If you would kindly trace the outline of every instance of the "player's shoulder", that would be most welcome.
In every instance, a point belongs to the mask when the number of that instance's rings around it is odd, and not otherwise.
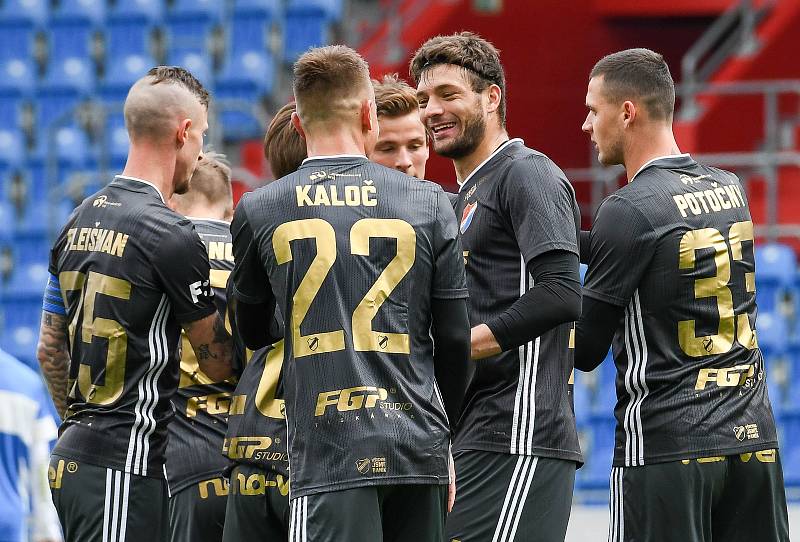
[[[552,159],[542,152],[528,147],[521,143],[508,146],[503,152],[504,159],[502,163],[504,167],[506,181],[528,183],[534,180],[538,185],[563,184],[568,182],[565,175]]]
[[[217,219],[190,216],[189,219],[193,224],[195,229],[201,238],[205,236],[218,237],[230,237],[230,223],[226,221]]]

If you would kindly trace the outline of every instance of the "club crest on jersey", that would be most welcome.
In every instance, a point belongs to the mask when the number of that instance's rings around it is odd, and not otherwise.
[[[463,211],[462,217],[460,225],[460,231],[463,235],[472,223],[478,204],[477,201],[471,204],[467,204]]]

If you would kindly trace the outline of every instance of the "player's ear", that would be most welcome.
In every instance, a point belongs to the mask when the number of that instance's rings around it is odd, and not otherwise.
[[[361,104],[361,109],[360,114],[361,118],[362,130],[365,134],[371,131],[377,129],[377,124],[372,117],[373,100],[364,100]]]
[[[306,138],[302,125],[300,118],[297,112],[292,112],[291,117],[291,122],[294,128],[303,139],[307,139]]]
[[[496,112],[499,108],[502,100],[502,90],[497,84],[493,84],[489,86],[487,96],[487,112],[492,113]]]
[[[191,119],[187,118],[180,121],[179,128],[177,134],[177,140],[180,148],[185,144],[189,137],[189,131],[192,125]]]
[[[625,101],[622,105],[622,113],[623,123],[624,127],[628,127],[635,119],[637,114],[637,110],[635,104],[630,101]]]

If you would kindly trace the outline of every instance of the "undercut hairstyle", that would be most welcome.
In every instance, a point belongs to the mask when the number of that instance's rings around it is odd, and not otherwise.
[[[207,110],[209,103],[209,93],[200,82],[187,69],[177,66],[158,66],[149,70],[147,74],[151,79],[150,84],[155,85],[166,82],[182,86],[191,92]]]
[[[400,79],[398,73],[385,75],[380,81],[376,80],[372,81],[375,92],[376,105],[378,118],[382,116],[393,118],[407,115],[411,113],[418,113],[419,104],[416,95],[416,91],[404,81]]]
[[[307,156],[307,151],[305,141],[295,129],[291,122],[292,113],[296,111],[296,104],[292,102],[283,106],[275,115],[269,125],[264,140],[264,154],[269,164],[275,179],[283,177],[297,170]]]
[[[501,89],[501,99],[498,109],[498,113],[502,127],[506,127],[506,83],[504,71],[499,56],[499,51],[493,44],[473,32],[461,32],[452,35],[444,36],[437,36],[426,41],[416,52],[410,63],[410,74],[415,83],[419,83],[425,71],[435,66],[444,64],[455,65],[463,69],[474,92],[481,93],[493,83]]]
[[[603,76],[603,86],[605,97],[613,103],[621,103],[626,100],[635,99],[641,100],[652,119],[670,121],[673,116],[675,101],[675,86],[669,68],[662,55],[645,48],[636,48],[621,51],[606,56],[596,63],[591,72],[590,79]]]
[[[354,50],[342,44],[311,49],[300,57],[293,67],[294,76],[293,87],[298,115],[304,123],[323,122],[342,118],[347,114],[359,108],[362,102],[369,94],[370,77],[368,63]]]
[[[179,212],[191,216],[193,207],[201,204],[228,210],[232,205],[232,187],[231,182],[232,172],[225,155],[210,150],[204,152],[193,173],[189,189],[185,194],[173,195],[178,205]]]

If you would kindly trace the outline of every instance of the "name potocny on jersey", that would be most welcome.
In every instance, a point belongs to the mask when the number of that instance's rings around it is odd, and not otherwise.
[[[173,494],[196,482],[220,475],[229,463],[220,453],[227,428],[228,415],[236,408],[233,396],[236,385],[236,377],[216,383],[201,371],[194,351],[186,336],[182,331],[182,339],[179,386],[172,400],[177,412],[169,425],[169,436],[166,469],[170,490]],[[228,222],[207,219],[191,218],[200,237],[207,250],[210,264],[210,285],[214,291],[214,300],[220,317],[226,319],[226,286],[233,267],[232,241]]]
[[[753,226],[744,192],[737,177],[731,173],[698,164],[687,154],[648,161],[629,183],[607,198],[598,209],[591,235],[591,255],[583,294],[625,308],[625,315],[615,335],[613,349],[617,372],[617,385],[615,466],[638,466],[653,463],[734,454],[777,447],[776,429],[768,397],[763,358],[757,342]]]
[[[49,271],[58,277],[69,323],[68,343],[70,355],[67,412],[54,453],[89,463],[143,476],[162,477],[168,423],[172,415],[170,400],[178,385],[180,323],[194,322],[213,313],[215,308],[208,281],[209,267],[206,251],[191,222],[167,208],[159,191],[148,182],[119,176],[96,194],[88,198],[73,212],[51,251]]]
[[[431,331],[431,298],[461,298],[467,295],[456,221],[444,192],[436,184],[415,179],[355,156],[310,158],[294,173],[241,198],[232,227],[236,265],[232,278],[237,299],[251,303],[262,303],[273,291],[286,321],[284,346],[283,385],[289,441],[292,498],[319,492],[373,485],[447,483],[448,422],[435,385]]]
[[[534,285],[527,266],[532,259],[548,251],[560,250],[578,253],[579,212],[573,189],[560,169],[546,156],[526,147],[519,138],[503,144],[466,179],[455,202],[455,211],[459,220],[470,296],[470,321],[472,326],[484,323],[506,310]],[[575,423],[571,381],[574,359],[574,323],[563,323],[518,348],[475,362],[475,374],[466,395],[464,411],[458,425],[454,448],[539,456],[582,461]]]

